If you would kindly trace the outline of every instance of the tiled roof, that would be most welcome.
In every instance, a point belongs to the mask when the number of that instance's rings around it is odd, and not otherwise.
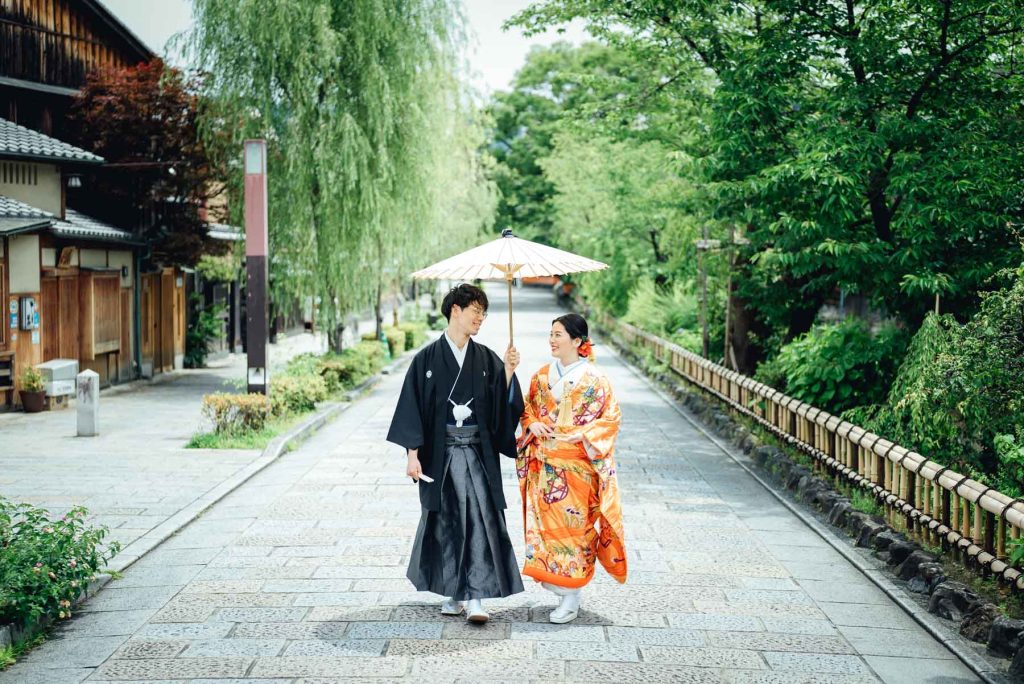
[[[117,228],[71,209],[65,209],[65,218],[61,219],[53,214],[8,197],[0,195],[0,234],[12,234],[22,232],[29,232],[47,228],[60,237],[114,241],[131,243],[135,241],[131,233]]]
[[[8,197],[0,195],[0,217],[7,218],[25,218],[48,219],[54,218],[53,214]]]
[[[126,242],[133,242],[134,238],[129,232],[122,230],[71,209],[65,209],[65,220],[55,220],[51,229],[54,233],[63,237],[75,238],[108,240]]]
[[[4,119],[0,119],[0,157],[90,163],[103,163],[103,158],[74,146],[24,127]]]

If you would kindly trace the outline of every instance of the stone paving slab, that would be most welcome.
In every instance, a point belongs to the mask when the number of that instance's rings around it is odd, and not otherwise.
[[[482,627],[438,614],[439,597],[414,591],[404,578],[419,511],[416,491],[402,475],[403,454],[383,441],[402,377],[394,375],[293,452],[275,462],[100,592],[55,640],[0,676],[0,683],[92,681],[187,683],[263,682],[321,684],[358,681],[667,682],[766,684],[902,682],[915,673],[943,682],[978,681],[831,548],[600,345],[599,358],[619,396],[625,420],[618,459],[631,577],[621,586],[600,572],[584,595],[583,611],[572,625],[552,625],[546,620],[558,601],[530,580],[525,593],[487,603],[493,620]],[[542,290],[517,293],[517,337],[527,374],[544,362],[546,330],[556,312]],[[522,559],[522,524],[516,480],[510,463],[503,463],[509,532]],[[147,505],[118,507],[113,497],[103,514],[130,526],[132,516],[147,516]],[[503,334],[498,298],[484,337],[500,348]],[[879,623],[895,629],[880,635],[871,628]]]

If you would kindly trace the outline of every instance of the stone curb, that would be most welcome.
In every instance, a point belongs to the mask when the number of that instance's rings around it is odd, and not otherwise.
[[[677,412],[807,526],[831,546],[925,630],[982,680],[988,684],[1009,684],[1013,681],[961,643],[959,638],[951,636],[937,619],[903,594],[902,590],[881,570],[869,566],[831,530],[780,493],[767,481],[745,463],[729,445],[710,432],[705,425],[680,406],[675,399],[666,393],[650,378],[627,359],[620,349],[620,342],[608,335],[609,347],[614,347],[613,353],[625,362],[625,366]]]
[[[274,462],[284,453],[314,434],[345,411],[364,394],[380,383],[385,375],[393,374],[406,366],[419,351],[436,339],[432,331],[428,331],[428,341],[416,349],[409,351],[347,393],[345,402],[331,402],[312,416],[285,434],[274,438],[264,449],[260,457],[232,476],[198,498],[189,505],[123,549],[87,588],[75,603],[80,604],[95,595],[112,579],[111,574],[122,572],[199,517],[207,510]],[[0,650],[10,646],[16,641],[14,629],[8,624],[0,627]],[[31,637],[48,627],[48,623],[27,629],[24,634],[18,634],[18,641]],[[170,378],[158,382],[168,382]]]

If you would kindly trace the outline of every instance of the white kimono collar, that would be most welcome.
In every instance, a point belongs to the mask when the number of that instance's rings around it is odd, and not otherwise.
[[[587,370],[587,359],[580,359],[580,360],[568,366],[563,366],[559,360],[555,360],[549,365],[548,376],[549,387],[556,401],[560,400],[565,391],[569,390],[577,384]]]

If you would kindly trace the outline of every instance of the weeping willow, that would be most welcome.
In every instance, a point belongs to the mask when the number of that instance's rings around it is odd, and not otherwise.
[[[372,304],[382,290],[399,286],[405,274],[462,243],[472,244],[493,219],[494,194],[481,171],[477,152],[484,137],[458,77],[458,57],[463,38],[461,17],[453,3],[439,0],[194,0],[195,27],[185,40],[189,57],[207,73],[205,131],[231,159],[240,156],[241,139],[261,136],[268,140],[271,296],[278,302],[315,295],[319,322],[337,348],[344,316]],[[231,207],[240,214],[240,167],[236,161]]]

